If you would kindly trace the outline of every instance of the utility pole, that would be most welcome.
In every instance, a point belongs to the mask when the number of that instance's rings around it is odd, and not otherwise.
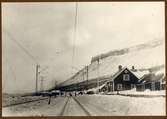
[[[38,92],[38,76],[39,78],[38,74],[39,76],[39,71],[40,65],[37,64],[36,67],[36,95]]]
[[[49,67],[46,67],[42,69],[39,71],[40,65],[38,63],[36,66],[36,95],[38,92],[38,82],[39,74],[47,69]]]
[[[97,64],[97,88],[100,88],[99,87],[99,82],[100,74],[99,76],[100,71],[99,73],[99,67],[100,57],[98,57]],[[99,89],[98,90],[97,94],[99,91]]]
[[[84,79],[85,67],[82,72],[83,78],[83,82],[84,80]]]
[[[112,85],[113,91],[114,93],[115,88],[114,79]]]
[[[45,91],[44,90],[43,84],[44,80],[44,79],[43,75],[41,78],[41,92]]]
[[[83,68],[81,74],[82,72],[82,79],[84,82],[85,78],[85,67]],[[81,90],[84,90],[85,88],[85,86],[81,87]]]
[[[87,80],[87,91],[88,89],[88,75],[89,77],[88,72],[88,66],[86,66],[86,72],[87,76],[86,74]]]
[[[55,81],[54,84],[55,88],[57,88],[57,81]]]

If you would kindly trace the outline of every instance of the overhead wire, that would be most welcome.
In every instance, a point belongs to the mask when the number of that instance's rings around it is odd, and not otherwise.
[[[14,77],[15,82],[16,81],[16,77],[15,70],[14,69],[16,68],[12,68],[14,67],[10,64],[8,59],[6,57],[6,63],[7,61],[6,65],[6,69],[8,64],[9,70],[11,70],[12,73]],[[6,73],[8,76],[7,72]],[[7,69],[7,71],[8,71],[8,70]],[[7,79],[7,76],[6,77]]]
[[[7,30],[3,28],[4,29],[2,29],[5,34],[6,32],[6,36],[7,34],[10,38],[9,39],[16,43],[22,50],[22,52],[23,50],[25,54],[26,53],[37,65],[38,63],[38,62],[34,56],[20,43],[11,35],[13,34],[10,34]]]
[[[74,34],[73,39],[73,43],[72,56],[72,66],[74,66],[74,60],[76,47],[75,43],[77,38],[77,22],[78,8],[78,2],[76,2],[75,5],[75,13],[74,26],[74,32],[73,36]],[[71,68],[71,72],[73,75],[73,68]]]

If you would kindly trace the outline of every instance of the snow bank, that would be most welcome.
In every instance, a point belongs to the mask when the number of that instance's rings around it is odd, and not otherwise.
[[[28,103],[23,104],[10,107],[4,108],[2,108],[2,116],[8,117],[13,116],[59,116],[61,110],[62,110],[64,103],[65,105],[66,98],[60,97],[56,97],[58,98],[52,98],[51,101],[50,105],[48,105],[48,100],[42,100],[34,102]]]
[[[166,92],[165,90],[157,91],[153,91],[147,90],[143,91],[139,92],[141,91],[136,91],[136,89],[132,89],[132,90],[123,91],[119,91],[120,94],[124,94],[135,95],[148,95],[161,96],[165,96]]]
[[[85,107],[88,111],[92,114],[96,116],[138,116],[146,116],[157,115],[155,116],[161,115],[165,115],[165,100],[167,100],[163,97],[147,98],[137,97],[139,98],[133,97],[122,96],[116,95],[97,95],[97,94],[95,95],[79,96],[78,99]]]
[[[148,90],[142,91],[136,91],[135,87],[134,89],[130,90],[120,91],[119,90],[119,95],[129,96],[144,97],[161,97],[159,96],[165,97],[166,95],[166,91],[165,90],[157,91],[151,91],[147,89]],[[118,93],[116,90],[115,92],[111,92],[105,93],[108,95],[114,95],[118,94]]]
[[[21,103],[25,102],[39,99],[43,99],[47,97],[37,96],[21,96],[17,95],[19,96],[15,95],[3,95],[2,100],[2,106],[4,106],[14,104]]]

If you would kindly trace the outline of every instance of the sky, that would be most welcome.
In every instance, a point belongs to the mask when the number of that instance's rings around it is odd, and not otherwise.
[[[76,40],[75,38],[74,27],[76,11],[76,2],[55,2],[51,3],[2,3],[2,43],[3,69],[2,73],[3,79],[3,92],[16,93],[33,92],[35,89],[35,79],[36,63],[40,64],[40,70],[45,69],[39,76],[39,90],[41,81],[40,83],[41,76],[44,76],[44,89],[50,88],[72,76],[78,70],[82,68],[86,65],[90,64],[91,58],[92,57],[112,50],[125,48],[153,40],[165,38],[165,33],[164,2],[79,2],[77,11]],[[22,46],[28,53],[28,54],[24,52]],[[74,49],[74,55],[72,54]],[[75,69],[71,67],[76,67]]]

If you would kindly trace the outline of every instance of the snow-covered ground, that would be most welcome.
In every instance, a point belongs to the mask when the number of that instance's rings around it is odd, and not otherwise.
[[[165,115],[165,98],[163,97],[147,98],[135,97],[131,97],[115,95],[100,95],[94,94],[96,95],[86,96],[82,96],[78,97],[79,101],[87,107],[88,111],[94,115],[99,116],[107,116],[105,115],[112,116],[127,116],[140,115],[138,116],[145,115],[149,116],[152,115]]]
[[[144,98],[140,97],[132,97],[116,95],[105,95],[95,94],[93,95],[81,95],[76,97],[76,98],[85,109],[93,116],[117,116],[146,115],[165,115],[165,97]],[[66,97],[58,97],[56,98],[52,97],[50,105],[48,105],[48,100],[42,100],[34,102],[19,105],[15,106],[2,108],[2,115],[5,116],[60,116],[60,115],[65,104],[68,98]],[[65,111],[64,116],[84,116],[84,114],[82,110],[75,101],[71,99],[71,100],[68,101]]]
[[[42,100],[35,102],[28,103],[15,106],[10,107],[2,108],[2,116],[54,116],[59,115],[59,114],[62,109],[61,109],[63,106],[66,100],[66,98],[60,97],[56,98],[52,98],[51,101],[50,105],[48,105],[48,100]]]
[[[142,91],[136,91],[136,89],[133,89],[131,90],[119,91],[119,94],[132,95],[141,95],[141,96],[145,95],[150,96],[148,95],[153,96],[165,96],[166,95],[166,91],[165,90],[157,91],[152,91],[148,90]],[[117,92],[108,92],[110,93],[106,93],[109,94],[117,94]]]
[[[2,101],[2,106],[10,105],[13,104],[25,102],[33,100],[42,99],[46,98],[45,97],[39,96],[27,96],[15,95],[3,94]]]

